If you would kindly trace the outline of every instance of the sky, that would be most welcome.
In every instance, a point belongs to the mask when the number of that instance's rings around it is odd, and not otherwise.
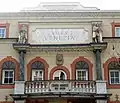
[[[42,2],[80,2],[80,4],[86,7],[97,7],[98,9],[105,10],[120,10],[120,0],[1,0],[0,11],[1,12],[18,12],[24,8],[27,7],[35,7],[39,5],[41,1]]]

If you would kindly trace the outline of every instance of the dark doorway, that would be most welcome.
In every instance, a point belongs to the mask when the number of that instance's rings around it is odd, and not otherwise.
[[[93,99],[74,99],[76,100],[72,100],[71,99],[72,103],[95,103],[95,100]]]

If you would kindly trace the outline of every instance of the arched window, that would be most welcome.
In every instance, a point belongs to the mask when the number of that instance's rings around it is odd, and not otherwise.
[[[76,80],[88,80],[88,72],[89,68],[88,64],[84,61],[80,61],[75,64],[76,74]]]
[[[2,66],[2,84],[13,84],[14,82],[14,77],[15,67],[16,67],[14,63],[11,61],[7,61],[3,63]]]
[[[43,63],[39,61],[36,61],[31,64],[32,76],[32,80],[43,80],[44,74],[44,64]]]
[[[63,80],[67,79],[66,73],[62,70],[58,70],[54,72],[53,77],[54,80]]]
[[[119,66],[117,61],[113,61],[108,64],[109,76],[109,80],[110,84],[120,84],[120,64]]]

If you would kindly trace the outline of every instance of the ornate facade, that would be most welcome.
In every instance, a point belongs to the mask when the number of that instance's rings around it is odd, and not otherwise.
[[[110,102],[114,103],[119,102],[120,90],[120,49],[120,11],[116,11],[100,10],[96,8],[90,7],[84,7],[78,3],[42,3],[38,6],[34,8],[26,8],[20,12],[8,13],[0,13],[0,48],[1,46],[0,55],[0,96],[0,103],[4,102],[9,103],[15,102],[16,103],[60,103],[58,102],[67,103],[105,103]]]

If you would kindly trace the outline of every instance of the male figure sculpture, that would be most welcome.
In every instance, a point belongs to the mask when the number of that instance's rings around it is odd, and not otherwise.
[[[102,30],[100,26],[100,24],[96,23],[97,24],[93,24],[92,31],[93,31],[92,34],[93,38],[92,36],[93,39],[93,42],[99,43],[97,42],[103,42],[102,39]]]
[[[27,40],[27,27],[24,25],[23,24],[19,32],[19,34],[18,43],[23,44],[25,44]]]

